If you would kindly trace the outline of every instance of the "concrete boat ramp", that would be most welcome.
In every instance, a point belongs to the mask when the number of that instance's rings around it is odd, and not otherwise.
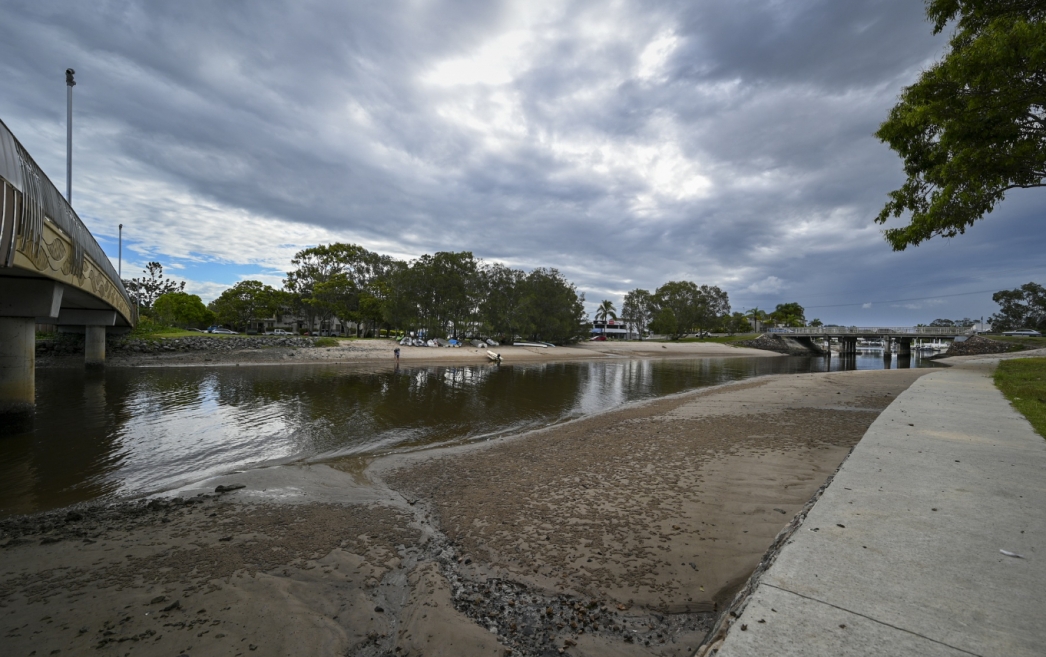
[[[739,607],[739,618],[726,617],[722,631],[696,654],[725,657],[803,655],[1046,656],[1046,442],[994,387],[991,377],[1000,356],[951,359],[952,367],[921,377],[879,416],[767,569],[753,582],[754,590]],[[1011,356],[1046,356],[1046,349]]]

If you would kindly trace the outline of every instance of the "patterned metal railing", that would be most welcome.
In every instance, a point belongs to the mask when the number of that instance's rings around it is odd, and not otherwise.
[[[83,277],[85,255],[89,257],[108,278],[130,308],[132,324],[137,322],[137,307],[126,291],[118,274],[107,256],[70,205],[5,124],[0,120],[0,181],[3,188],[0,210],[0,267],[12,266],[16,250],[34,255],[44,248],[44,228],[45,218],[53,223],[71,241],[72,251],[68,261],[69,273],[78,277]]]

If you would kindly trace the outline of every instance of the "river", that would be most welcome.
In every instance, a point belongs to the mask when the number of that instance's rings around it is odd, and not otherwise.
[[[45,510],[90,500],[116,500],[166,490],[226,472],[273,463],[383,452],[456,441],[479,440],[596,413],[630,402],[761,375],[928,365],[927,361],[888,359],[874,352],[851,358],[806,357],[596,361],[503,366],[365,368],[343,365],[287,365],[240,367],[116,368],[93,373],[78,368],[38,370],[36,419],[25,425],[0,427],[0,516]]]

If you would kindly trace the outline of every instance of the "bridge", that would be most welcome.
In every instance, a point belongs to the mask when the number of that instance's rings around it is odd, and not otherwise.
[[[0,253],[0,413],[32,411],[35,405],[35,324],[40,323],[56,325],[63,331],[85,333],[85,365],[92,367],[104,364],[106,331],[125,331],[137,324],[137,306],[128,294],[111,262],[69,204],[4,123],[0,121]]]
[[[897,342],[899,355],[910,355],[912,342],[924,339],[954,339],[961,336],[972,336],[976,331],[971,327],[843,327],[839,326],[823,327],[796,327],[767,329],[770,333],[794,339],[811,347],[814,340],[821,339],[828,343],[834,338],[838,339],[841,354],[846,355],[856,354],[858,339],[875,340],[883,340],[885,349],[889,352],[892,340]]]

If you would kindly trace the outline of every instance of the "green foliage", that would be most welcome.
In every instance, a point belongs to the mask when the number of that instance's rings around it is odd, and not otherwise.
[[[735,312],[730,315],[723,317],[721,324],[721,330],[732,335],[739,333],[751,331],[751,325],[743,313]]]
[[[649,327],[652,332],[663,335],[671,336],[676,338],[686,332],[678,332],[679,323],[675,313],[672,308],[666,306],[657,311],[656,317],[650,323]]]
[[[1000,291],[993,295],[993,300],[1000,305],[1000,311],[991,317],[992,331],[998,332],[1022,329],[1036,329],[1046,333],[1046,288],[1032,281],[1016,289]]]
[[[818,318],[815,318],[809,322],[809,326],[812,327],[821,327],[824,325],[822,321]]]
[[[754,308],[746,312],[745,316],[750,322],[752,328],[758,331],[762,329],[764,324],[770,321],[769,315],[764,311],[758,308]]]
[[[939,318],[932,321],[928,326],[931,327],[972,327],[976,322],[969,318],[964,318],[960,320],[952,320],[944,318]]]
[[[524,334],[534,339],[560,344],[574,341],[583,333],[585,324],[584,295],[578,295],[575,286],[567,280],[555,268],[537,268],[528,275],[523,285],[523,310],[526,327]]]
[[[649,291],[638,288],[628,292],[625,296],[622,309],[622,317],[631,331],[635,332],[638,337],[642,337],[647,329],[654,309],[653,297]]]
[[[800,327],[805,326],[806,321],[804,308],[796,302],[790,302],[792,303],[778,304],[775,309],[769,316],[772,321],[777,324],[788,327]]]
[[[945,58],[923,73],[915,84],[907,88],[875,135],[902,156],[907,179],[901,188],[890,193],[890,200],[875,220],[881,224],[910,213],[909,225],[884,230],[885,238],[898,251],[936,236],[954,237],[993,209],[1009,189],[1039,187],[1046,183],[1046,5],[1040,0],[931,0],[926,11],[938,33],[958,17],[957,28]]]
[[[170,325],[174,325],[182,327],[193,327],[200,328],[208,326],[215,320],[215,315],[203,303],[199,296],[181,292],[168,292],[158,297],[153,304],[153,314],[159,323]]]
[[[144,276],[123,281],[124,286],[130,296],[135,299],[138,306],[147,313],[151,310],[154,303],[160,296],[170,293],[183,291],[186,284],[185,281],[177,282],[164,278],[162,265],[156,261],[148,263],[146,268],[143,272]]]
[[[238,283],[225,291],[216,299],[209,304],[208,308],[214,313],[217,322],[242,330],[246,329],[251,319],[271,316],[276,313],[281,304],[285,299],[277,290],[256,280],[246,280]]]
[[[323,337],[315,339],[314,344],[317,347],[335,347],[339,345],[339,342],[337,338],[329,337]]]
[[[671,281],[659,287],[653,296],[653,303],[658,310],[656,314],[657,330],[651,323],[651,329],[657,332],[679,337],[687,333],[704,330],[713,327],[722,315],[730,313],[730,307],[727,293],[716,286],[698,285],[689,281]],[[663,318],[661,312],[666,309],[670,309],[675,319],[675,330],[665,332],[667,316]]]
[[[1019,412],[1025,416],[1040,435],[1046,438],[1046,358],[1019,359],[1004,360],[999,363],[994,374],[995,384]]]
[[[595,315],[595,320],[604,322],[604,327],[603,332],[605,335],[606,327],[605,321],[617,319],[616,310],[612,301],[608,300],[602,300],[600,305],[597,309]]]

